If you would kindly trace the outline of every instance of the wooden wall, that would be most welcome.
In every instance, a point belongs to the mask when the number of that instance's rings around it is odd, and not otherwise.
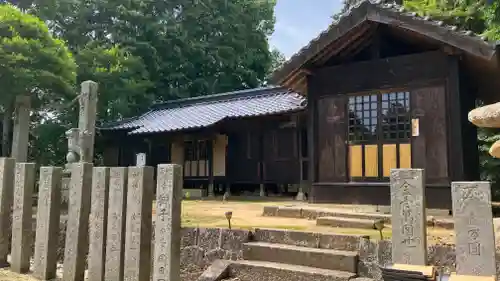
[[[419,120],[420,134],[411,138],[411,143],[403,148],[403,153],[412,152],[410,157],[405,157],[414,168],[426,168],[426,178],[430,194],[439,194],[439,199],[428,199],[433,207],[450,207],[451,201],[449,187],[451,180],[464,180],[462,128],[464,120],[463,114],[468,114],[461,111],[458,74],[459,68],[458,58],[449,56],[437,51],[433,51],[316,69],[308,78],[310,113],[309,135],[312,139],[309,150],[312,151],[312,164],[309,169],[313,184],[311,198],[313,202],[331,202],[348,203],[372,201],[376,204],[389,203],[388,183],[350,183],[349,170],[371,169],[382,164],[385,176],[395,160],[390,158],[380,162],[364,164],[349,161],[348,153],[373,153],[367,146],[363,152],[360,147],[350,147],[347,143],[347,100],[349,95],[382,91],[404,90],[410,92],[411,106],[411,118]],[[390,155],[393,147],[384,145],[384,154]]]

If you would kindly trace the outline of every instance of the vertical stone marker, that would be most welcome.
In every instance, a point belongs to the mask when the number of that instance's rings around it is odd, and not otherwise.
[[[127,168],[122,167],[110,168],[109,204],[108,213],[108,224],[107,233],[106,254],[105,277],[105,281],[123,281],[124,265],[125,224],[126,212],[127,190]]]
[[[31,248],[33,240],[32,227],[32,207],[33,193],[35,185],[35,176],[36,168],[34,163],[16,163],[13,213],[12,239],[11,258],[11,270],[18,273],[25,273],[29,271],[30,265]]]
[[[64,259],[63,281],[80,281],[84,279],[86,257],[88,246],[88,228],[90,208],[91,199],[92,173],[93,164],[89,163],[74,163],[72,168],[69,191],[70,191],[68,211],[68,215]]]
[[[390,180],[391,207],[392,221],[392,263],[397,264],[427,265],[426,217],[425,194],[424,171],[421,169],[392,169]]]
[[[27,160],[29,144],[30,120],[31,104],[30,95],[21,95],[16,97],[15,104],[15,113],[14,123],[12,145],[12,158],[16,159],[17,162],[26,162]]]
[[[128,178],[127,210],[126,219],[125,253],[124,270],[124,280],[129,281],[145,281],[150,280],[151,262],[151,243],[152,235],[151,231],[152,225],[153,177],[153,167],[129,167]]]
[[[34,270],[33,274],[35,278],[42,280],[51,280],[56,278],[57,253],[59,232],[60,212],[60,187],[62,176],[62,168],[54,167],[41,167],[40,172],[37,215],[36,234],[34,258]]]
[[[109,168],[105,167],[96,167],[93,171],[91,202],[91,209],[89,221],[89,247],[88,270],[88,279],[94,281],[104,281],[105,256],[107,232],[109,184]]]
[[[452,182],[453,213],[455,226],[456,240],[456,266],[458,275],[487,276],[496,276],[494,228],[493,223],[491,203],[491,191],[489,182]]]
[[[14,180],[15,159],[11,158],[0,158],[0,268],[9,266],[7,261],[7,257],[9,253],[9,240],[11,229],[11,211],[13,198]]]
[[[158,166],[157,179],[155,234],[154,267],[153,280],[180,280],[180,259],[181,219],[182,187],[183,186],[182,169],[180,165],[175,165],[167,164]]]

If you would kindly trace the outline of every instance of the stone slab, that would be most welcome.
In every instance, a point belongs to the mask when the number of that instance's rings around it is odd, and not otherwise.
[[[357,274],[347,272],[316,268],[312,267],[294,265],[284,264],[262,261],[249,261],[243,260],[241,261],[235,261],[231,263],[230,268],[231,276],[236,276],[241,281],[253,281],[257,280],[276,281],[280,281],[284,280],[291,281],[348,281],[355,277]]]
[[[126,221],[125,246],[124,269],[124,280],[131,281],[141,281],[150,279],[151,267],[151,248],[152,226],[152,210],[154,182],[153,176],[154,172],[154,168],[146,166],[147,167],[129,167],[128,176],[127,206]]]
[[[58,257],[57,254],[59,236],[60,212],[61,183],[62,175],[62,168],[56,167],[41,167],[40,171],[39,190],[36,225],[36,236],[34,254],[34,265],[33,276],[38,279],[43,280],[51,280],[56,278],[57,262]]]
[[[264,206],[263,211],[263,216],[277,216],[277,212],[279,207],[277,206]]]
[[[88,279],[94,281],[104,281],[106,253],[105,252],[106,248],[108,209],[109,185],[110,169],[107,167],[95,167],[93,170],[91,198],[91,208],[89,220],[89,246],[88,269]]]
[[[496,276],[494,228],[491,205],[491,186],[489,182],[452,182],[453,213],[455,220],[457,275]]]
[[[231,263],[230,261],[224,260],[215,260],[202,274],[197,280],[198,281],[219,281],[225,279],[230,276],[229,275],[229,267]]]
[[[281,217],[290,218],[302,218],[302,208],[298,207],[279,207],[277,211],[277,216]]]
[[[8,266],[7,257],[9,253],[10,238],[11,232],[11,211],[13,204],[14,182],[15,159],[11,158],[0,158],[0,268]]]
[[[392,250],[392,262],[400,264],[427,265],[427,252],[426,217],[424,173],[423,169],[391,169],[390,186],[391,203],[392,219],[392,241],[394,246]]]
[[[319,226],[326,226],[337,227],[348,228],[369,229],[374,229],[375,220],[363,219],[350,218],[336,217],[320,217],[316,219],[316,224]]]
[[[156,209],[154,259],[153,280],[180,280],[181,233],[181,215],[183,176],[181,165],[164,164],[160,164],[157,169]]]
[[[123,281],[124,265],[125,237],[125,227],[127,192],[127,176],[128,169],[125,167],[114,167],[110,169],[109,194],[108,219],[106,251],[105,280],[108,281]]]
[[[312,267],[356,273],[357,271],[358,255],[356,252],[314,248],[310,248],[290,245],[261,242],[249,242],[244,244],[244,259],[249,260],[256,260],[274,262]]]
[[[72,169],[69,190],[68,216],[65,246],[64,261],[63,281],[78,281],[83,280],[86,266],[86,258],[88,251],[89,232],[88,231],[91,200],[91,194],[93,163],[74,163]]]
[[[30,267],[31,247],[34,237],[32,230],[32,207],[33,193],[35,186],[35,181],[36,167],[34,163],[17,163],[16,165],[14,193],[13,216],[12,237],[11,260],[11,270],[18,273],[24,273],[28,272]]]

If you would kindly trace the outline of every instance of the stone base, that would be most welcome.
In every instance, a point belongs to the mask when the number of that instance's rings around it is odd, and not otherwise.
[[[295,199],[298,201],[305,201],[306,199],[305,194],[301,191],[303,190],[299,190],[299,191]]]

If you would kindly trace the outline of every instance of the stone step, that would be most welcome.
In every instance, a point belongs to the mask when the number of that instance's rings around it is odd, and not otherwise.
[[[337,227],[348,228],[369,229],[374,229],[374,224],[377,220],[365,219],[352,218],[336,217],[321,217],[317,218],[316,223],[319,226],[326,226]]]
[[[351,280],[357,275],[353,273],[305,266],[286,264],[264,261],[258,261],[243,260],[233,262],[230,266],[230,276],[235,277],[240,281],[254,281],[258,280],[275,281],[279,280],[296,281],[346,281]]]
[[[322,217],[335,217],[350,218],[357,219],[378,220],[382,220],[387,223],[389,223],[391,219],[391,215],[387,214],[377,213],[370,213],[348,212],[343,212],[339,211],[333,212],[328,212],[318,211],[317,216],[317,218]]]
[[[357,271],[358,256],[357,252],[351,251],[344,251],[327,249],[311,248],[290,245],[269,243],[265,242],[249,242],[244,244],[243,255],[243,259],[250,260],[265,261],[289,264],[305,266],[356,273]]]
[[[368,235],[352,234],[322,233],[292,230],[284,229],[274,229],[258,228],[253,231],[253,240],[263,242],[282,244],[314,248],[331,249],[349,251],[358,251],[360,243],[362,239],[369,239]]]

